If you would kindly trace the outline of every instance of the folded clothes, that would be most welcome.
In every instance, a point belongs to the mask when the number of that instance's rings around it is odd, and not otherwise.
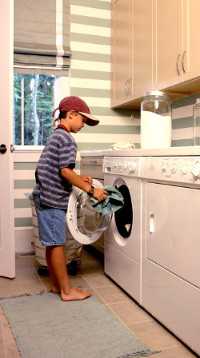
[[[105,185],[104,188],[107,191],[108,195],[105,200],[100,202],[96,199],[92,197],[90,197],[90,203],[95,210],[103,215],[111,214],[122,208],[124,204],[124,200],[123,196],[119,190],[114,186],[110,185]]]
[[[119,143],[115,143],[112,145],[112,149],[115,150],[131,150],[135,149],[135,144],[132,142],[117,142]]]

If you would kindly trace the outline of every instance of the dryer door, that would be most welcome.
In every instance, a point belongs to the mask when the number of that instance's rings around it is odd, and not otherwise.
[[[90,201],[88,195],[76,187],[74,187],[69,199],[68,208],[66,216],[67,225],[70,232],[75,240],[82,244],[89,244],[93,243],[99,239],[103,232],[107,229],[111,219],[111,215],[103,215],[99,213],[91,206]],[[102,183],[94,178],[93,180],[93,185],[96,187],[103,187]]]

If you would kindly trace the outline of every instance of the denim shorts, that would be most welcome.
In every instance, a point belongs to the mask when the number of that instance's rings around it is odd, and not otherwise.
[[[64,245],[66,238],[66,210],[55,208],[48,207],[43,205],[39,202],[39,198],[38,197],[35,201],[34,199],[37,214],[39,234],[39,239],[43,246],[57,246]]]

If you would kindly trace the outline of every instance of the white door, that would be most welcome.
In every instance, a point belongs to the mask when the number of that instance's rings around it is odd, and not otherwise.
[[[10,148],[12,136],[12,114],[13,100],[12,89],[13,85],[12,81],[13,61],[13,0],[1,0],[0,23],[1,42],[0,71],[0,151],[0,231],[0,276],[5,276],[11,278],[15,277],[15,256],[14,233],[14,212],[13,203],[14,199],[13,192],[13,162],[12,153],[10,152]]]
[[[151,261],[175,274],[179,277],[191,283],[197,287],[200,287],[200,279],[199,275],[200,269],[199,251],[200,251],[199,229],[200,195],[200,190],[182,187],[149,183],[147,187],[147,202],[149,222],[149,230],[147,242],[147,258]]]

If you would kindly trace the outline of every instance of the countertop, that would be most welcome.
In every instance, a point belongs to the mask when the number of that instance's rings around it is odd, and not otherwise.
[[[85,157],[109,157],[107,156],[119,157],[123,156],[124,157],[141,157],[162,156],[200,156],[200,146],[186,146],[182,147],[176,147],[148,149],[142,149],[118,150],[111,149],[97,150],[80,151],[80,155],[82,158]]]

